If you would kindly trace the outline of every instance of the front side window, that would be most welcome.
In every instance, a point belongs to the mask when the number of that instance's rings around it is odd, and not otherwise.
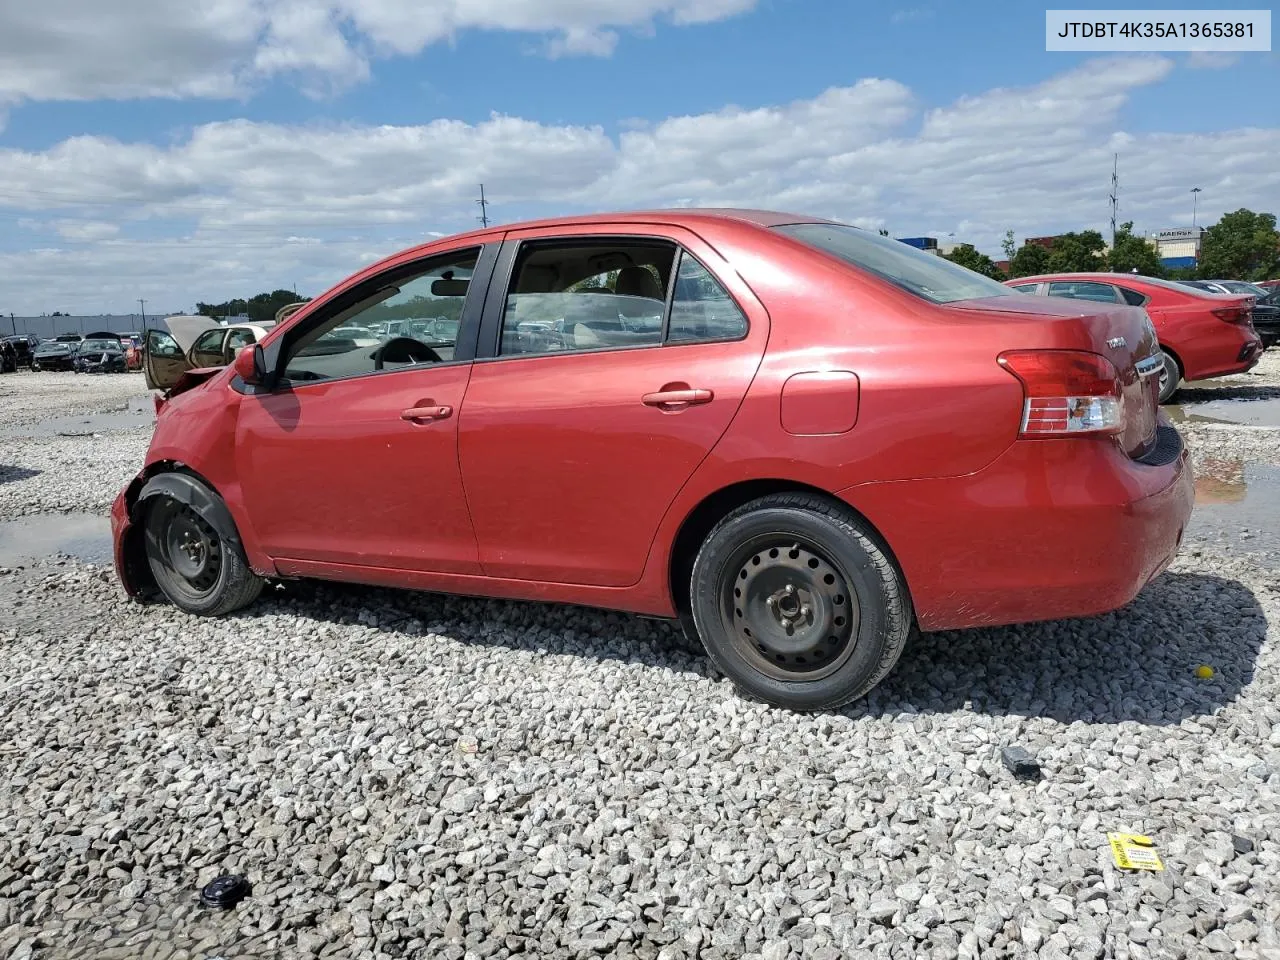
[[[942,257],[927,253],[905,243],[848,225],[827,223],[783,224],[772,229],[891,283],[908,292],[937,304],[1010,295],[1014,292],[1001,283],[960,266]]]
[[[318,325],[292,340],[288,347],[284,378],[294,382],[343,378],[452,361],[464,304],[480,251],[477,247],[427,260],[420,271],[381,286],[376,279],[370,282],[367,293],[360,300],[324,318]]]
[[[667,341],[671,343],[736,339],[745,336],[748,325],[746,316],[724,288],[698,261],[688,254],[682,252],[674,288]]]
[[[504,306],[499,356],[528,355],[619,347],[661,345],[666,293],[676,255],[675,245],[670,242],[586,239],[580,242],[532,242],[521,246]]]
[[[1069,282],[1053,282],[1049,284],[1048,292],[1050,296],[1093,301],[1107,303],[1117,303],[1115,288],[1107,284],[1082,281],[1071,281]]]

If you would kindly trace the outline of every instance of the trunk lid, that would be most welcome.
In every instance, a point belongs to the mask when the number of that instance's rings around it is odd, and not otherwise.
[[[1008,348],[1087,350],[1107,358],[1119,375],[1124,428],[1117,439],[1130,458],[1139,459],[1155,445],[1161,374],[1163,363],[1155,328],[1142,308],[1030,295],[1026,296],[988,298],[948,304],[948,308],[975,312],[1009,321]]]

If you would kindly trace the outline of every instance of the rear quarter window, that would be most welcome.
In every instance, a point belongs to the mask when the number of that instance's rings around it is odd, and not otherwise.
[[[997,281],[967,269],[939,256],[923,252],[907,244],[848,225],[827,223],[782,224],[773,229],[810,247],[842,260],[858,269],[877,276],[914,295],[938,304],[1011,295],[1014,291]]]

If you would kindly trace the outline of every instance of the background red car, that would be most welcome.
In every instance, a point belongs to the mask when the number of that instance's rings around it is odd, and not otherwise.
[[[1172,560],[1191,509],[1192,483],[1179,433],[1157,415],[1160,357],[1152,325],[1138,308],[1082,310],[1079,303],[1025,296],[945,260],[844,224],[767,212],[682,210],[576,218],[488,229],[410,249],[362,271],[299,309],[222,369],[189,370],[161,403],[145,468],[113,504],[117,572],[132,595],[158,590],[187,612],[217,616],[253,601],[266,578],[314,577],[450,592],[595,605],[681,620],[727,676],[751,695],[794,708],[831,708],[864,694],[892,669],[913,627],[931,630],[1100,613],[1125,604]]]
[[[1195,381],[1245,372],[1257,364],[1264,347],[1250,320],[1255,297],[1214,294],[1159,279],[1137,275],[1108,273],[1072,273],[1021,278],[1004,282],[1018,292],[1099,303],[1142,307],[1150,317],[1158,334],[1164,361],[1160,392],[1161,402],[1169,400],[1183,380]]]

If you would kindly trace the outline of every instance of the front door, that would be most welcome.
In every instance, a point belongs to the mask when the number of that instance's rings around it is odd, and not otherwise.
[[[767,315],[739,278],[695,235],[674,231],[663,237],[634,235],[582,235],[554,240],[535,233],[505,249],[501,263],[513,258],[509,287],[490,292],[480,350],[463,405],[459,442],[460,459],[484,572],[492,577],[624,587],[638,581],[658,525],[678,492],[730,424],[759,365],[767,337]],[[718,280],[705,264],[722,271]]]
[[[237,466],[248,514],[264,549],[273,559],[469,574],[479,573],[476,544],[463,492],[457,457],[458,417],[471,368],[470,349],[456,350],[458,328],[450,340],[397,336],[372,346],[341,329],[345,324],[369,327],[392,319],[445,316],[463,320],[463,330],[482,300],[491,255],[476,278],[481,289],[471,293],[469,282],[483,250],[470,248],[391,268],[316,309],[280,337],[277,365],[284,379],[270,392],[249,391],[241,404],[236,439]]]
[[[144,342],[144,379],[149,390],[166,390],[172,387],[186,370],[191,368],[182,348],[172,335],[158,329],[152,328],[147,330]]]

